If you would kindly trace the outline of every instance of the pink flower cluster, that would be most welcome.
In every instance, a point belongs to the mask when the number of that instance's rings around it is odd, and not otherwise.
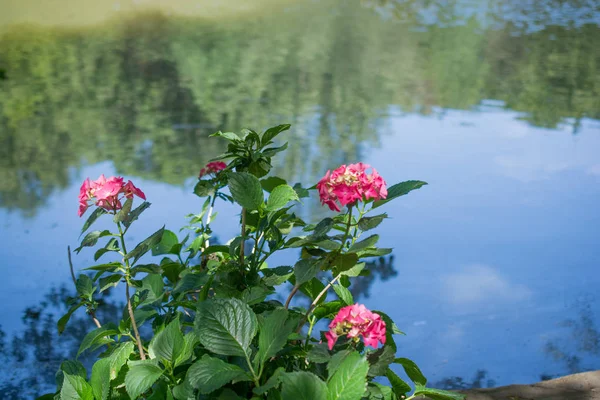
[[[357,164],[343,165],[331,172],[328,170],[325,176],[318,182],[317,187],[322,204],[327,204],[331,210],[340,212],[340,206],[345,206],[360,201],[385,199],[387,195],[386,183],[376,170],[369,165],[358,162]],[[373,170],[370,174],[365,171],[370,168]]]
[[[199,177],[200,178],[208,174],[215,174],[224,169],[227,167],[226,163],[220,161],[217,161],[213,162],[209,162],[205,167],[200,170]]]
[[[102,174],[97,180],[92,181],[88,178],[84,181],[80,189],[79,200],[79,209],[78,213],[80,217],[82,216],[90,205],[92,203],[109,211],[115,211],[122,208],[122,195],[126,198],[131,198],[135,195],[145,200],[146,198],[145,194],[130,181],[124,183],[123,177],[109,177],[108,179]]]
[[[332,349],[338,337],[346,335],[349,338],[354,338],[358,341],[358,337],[362,335],[364,344],[376,348],[379,342],[385,345],[386,337],[386,325],[379,315],[370,311],[363,305],[359,303],[341,308],[340,310],[329,326],[329,330],[325,335],[327,339],[329,349]]]

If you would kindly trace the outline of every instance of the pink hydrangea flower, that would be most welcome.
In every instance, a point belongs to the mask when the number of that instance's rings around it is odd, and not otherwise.
[[[369,165],[360,162],[355,164],[343,165],[336,169],[332,172],[328,170],[324,177],[318,182],[317,187],[322,205],[328,205],[331,210],[340,212],[340,206],[351,205],[358,201],[366,201],[370,199],[377,200],[387,198],[387,192],[386,183],[376,170]],[[368,168],[372,170],[372,173],[367,173]]]
[[[215,174],[224,169],[227,167],[226,163],[220,161],[217,161],[213,162],[209,162],[205,167],[200,170],[199,177],[200,178],[208,174]]]
[[[133,198],[134,195],[146,200],[146,195],[129,180],[125,185],[122,177],[113,177],[107,178],[102,174],[97,180],[92,181],[88,178],[84,181],[80,189],[79,200],[79,209],[78,214],[81,217],[89,207],[91,203],[110,211],[115,211],[122,208],[122,195],[127,198]]]
[[[329,331],[325,334],[330,351],[339,337],[344,335],[352,339],[358,340],[359,336],[362,336],[364,344],[376,348],[379,342],[385,345],[386,337],[386,325],[379,315],[368,310],[364,305],[357,303],[353,305],[344,307],[340,310],[329,326]]]

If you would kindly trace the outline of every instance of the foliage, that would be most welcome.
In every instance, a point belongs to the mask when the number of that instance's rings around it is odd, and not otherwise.
[[[97,245],[119,254],[122,260],[86,267],[95,274],[90,278],[83,273],[74,281],[78,294],[71,307],[84,307],[98,326],[83,337],[75,359],[61,364],[57,390],[41,398],[98,400],[113,399],[321,399],[325,400],[404,399],[412,388],[390,369],[392,364],[401,365],[414,384],[412,397],[422,395],[437,399],[462,399],[463,395],[426,387],[427,380],[413,361],[396,357],[395,334],[401,333],[387,314],[356,305],[349,289],[354,278],[365,273],[366,260],[389,253],[390,249],[377,248],[378,234],[361,238],[363,231],[374,229],[387,215],[369,215],[378,200],[385,198],[385,181],[377,179],[379,194],[349,202],[345,211],[309,225],[293,213],[293,204],[310,195],[311,188],[287,184],[284,180],[269,175],[273,157],[287,146],[275,146],[272,140],[290,125],[278,125],[260,134],[247,128],[241,135],[219,132],[213,135],[227,140],[227,151],[217,158],[229,163],[202,177],[194,192],[206,198],[200,214],[189,214],[191,234],[181,240],[173,231],[161,228],[128,251],[126,237],[129,228],[148,206],[147,202],[133,208],[133,195],[122,205],[117,195],[129,195],[119,177],[84,182],[81,194],[105,211],[89,213],[82,235],[100,218],[112,217],[117,230],[93,231],[84,236],[78,252]],[[240,234],[224,244],[211,243],[211,230],[217,198],[240,204]],[[96,305],[106,288],[124,284],[126,301],[119,323],[103,323],[95,317]],[[370,175],[362,175],[367,167],[343,169],[334,189],[346,194],[353,186],[368,194]],[[274,253],[294,248],[300,253],[294,266],[270,267],[267,263]],[[389,187],[388,201],[424,186],[425,182],[411,181]],[[89,374],[77,358],[95,348],[101,351]],[[335,334],[328,347],[322,342],[326,332],[313,335],[314,329],[336,316],[327,335]],[[309,307],[298,306],[293,298],[299,291],[309,297]],[[285,304],[276,300],[274,294],[283,292],[290,288]],[[145,264],[139,262],[150,253],[163,259]],[[65,329],[72,311],[59,320],[59,330]],[[106,253],[96,251],[96,261]],[[390,388],[379,383],[387,378]]]

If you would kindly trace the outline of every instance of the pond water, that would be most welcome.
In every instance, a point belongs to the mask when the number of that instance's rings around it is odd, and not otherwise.
[[[22,3],[9,5],[0,22],[0,66],[6,77],[0,83],[0,267],[5,284],[0,295],[1,357],[13,372],[0,387],[5,393],[19,393],[18,385],[26,385],[33,392],[52,382],[57,363],[70,350],[68,338],[57,342],[52,307],[62,295],[58,288],[71,283],[65,247],[76,245],[82,221],[76,216],[78,188],[84,178],[113,173],[133,179],[153,203],[133,231],[132,242],[165,224],[175,231],[201,203],[191,192],[198,170],[221,150],[222,143],[208,135],[219,129],[262,128],[281,123],[292,123],[288,151],[276,168],[276,173],[310,187],[328,170],[342,163],[361,161],[374,165],[390,184],[409,179],[427,180],[429,185],[384,207],[391,218],[379,228],[383,247],[394,247],[393,257],[372,264],[374,279],[360,282],[355,293],[369,308],[386,310],[408,335],[399,339],[399,354],[416,360],[431,381],[448,388],[534,382],[544,377],[600,368],[600,273],[600,29],[600,14],[596,1],[539,1],[433,2],[421,8],[418,2],[288,1],[231,2],[226,8],[216,1],[171,1],[104,2],[101,10],[82,9],[84,2],[61,1],[52,11]],[[235,206],[220,205],[216,235],[228,239],[237,220]],[[77,269],[92,263],[92,251],[84,251],[73,259]],[[322,216],[327,212],[315,202],[306,203],[304,212]],[[69,338],[90,328],[82,314]]]

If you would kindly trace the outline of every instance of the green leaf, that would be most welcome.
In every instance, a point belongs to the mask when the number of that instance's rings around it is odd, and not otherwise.
[[[268,157],[272,157],[278,153],[283,151],[287,149],[288,145],[287,141],[284,145],[277,147],[271,147],[266,149],[262,151],[263,156]]]
[[[184,337],[184,343],[183,348],[179,356],[175,359],[174,366],[176,367],[184,363],[190,359],[193,355],[194,348],[198,340],[197,335],[193,332],[188,332]]]
[[[338,273],[346,271],[352,268],[356,265],[358,261],[358,257],[356,253],[342,253],[337,256],[334,261],[335,266]]]
[[[110,231],[106,230],[102,230],[104,231],[93,231],[87,234],[82,241],[79,247],[74,250],[77,254],[78,253],[84,248],[82,247],[90,247],[95,245],[99,239],[103,237],[112,235]]]
[[[312,346],[312,347],[307,354],[307,358],[310,362],[317,363],[323,363],[328,362],[331,358],[328,348],[326,343],[319,343],[321,344],[316,344]]]
[[[122,222],[126,219],[130,212],[133,204],[133,197],[131,197],[126,200],[121,209],[113,218],[113,221],[116,223]]]
[[[60,318],[57,323],[58,334],[62,334],[64,332],[66,325],[70,319],[70,318],[75,311],[83,305],[83,303],[78,303],[70,308],[65,315]]]
[[[273,176],[260,180],[261,185],[263,189],[269,193],[270,193],[278,186],[287,184],[287,181],[279,177]]]
[[[373,229],[377,227],[384,219],[388,218],[387,213],[382,214],[370,217],[365,217],[361,218],[358,222],[358,227],[363,231],[365,231]]]
[[[342,307],[346,304],[340,300],[333,300],[335,301],[328,302],[320,305],[314,309],[313,314],[316,318],[320,320],[320,319],[325,318],[333,319]]]
[[[427,380],[417,365],[412,360],[405,358],[396,358],[393,362],[397,364],[401,364],[403,367],[407,375],[416,385],[425,386],[427,382]]]
[[[246,377],[245,371],[236,365],[230,364],[220,359],[204,355],[201,359],[194,363],[188,370],[186,377],[192,387],[199,390],[200,394],[206,394],[210,393],[235,379]]]
[[[231,299],[210,299],[198,304],[198,309],[196,315],[195,328],[201,343],[208,349],[217,354],[245,357],[249,348],[251,342],[257,332],[257,320],[255,315],[247,304],[237,299],[233,298]]]
[[[108,213],[107,212],[106,210],[100,207],[97,207],[88,218],[84,224],[81,232],[82,234],[89,229],[94,222],[101,216]]]
[[[364,262],[360,262],[362,263],[357,263],[356,265],[349,269],[342,272],[342,276],[343,275],[350,277],[354,277],[359,276],[361,272],[362,272],[366,265]]]
[[[318,223],[314,228],[312,236],[315,237],[319,237],[325,235],[332,229],[334,225],[334,221],[333,219],[328,217],[329,218],[325,218]]]
[[[118,239],[113,237],[107,243],[103,248],[98,249],[94,255],[94,261],[96,261],[103,255],[108,252],[115,252],[119,251],[119,244]]]
[[[127,228],[135,221],[139,218],[139,217],[146,209],[150,207],[151,203],[147,202],[144,202],[141,204],[128,214],[124,220],[122,221],[124,226]]]
[[[251,306],[263,302],[267,296],[274,293],[274,290],[263,286],[251,286],[243,291],[241,295],[240,299],[246,303]]]
[[[118,329],[115,324],[111,323],[107,323],[101,327],[94,330],[90,332],[83,338],[76,356],[77,359],[81,353],[95,345],[107,343],[105,337],[115,335],[119,333]]]
[[[388,345],[386,345],[373,352],[367,353],[367,359],[370,365],[368,375],[373,377],[378,376],[385,376],[388,368],[391,363],[394,362],[395,355],[395,351],[393,347]]]
[[[407,393],[411,391],[411,387],[405,382],[396,374],[388,367],[386,372],[386,376],[392,385],[392,389],[398,398],[404,398]]]
[[[82,273],[78,278],[76,284],[76,289],[79,295],[90,299],[95,290],[93,282],[90,277]]]
[[[283,124],[272,127],[268,129],[262,134],[261,141],[261,146],[264,146],[263,147],[268,144],[278,135],[282,132],[287,130],[292,126],[289,124]]]
[[[99,280],[100,292],[102,292],[108,288],[117,286],[117,285],[123,277],[121,274],[115,274],[102,278]]]
[[[92,388],[81,376],[64,373],[64,377],[63,384],[61,389],[60,398],[62,400],[94,400],[94,396]]]
[[[213,196],[215,192],[215,188],[214,184],[210,181],[206,180],[199,180],[195,186],[193,190],[193,193],[200,197],[202,197]]]
[[[319,260],[313,259],[302,259],[296,263],[294,267],[294,275],[296,279],[296,285],[300,285],[314,278],[320,269],[320,265]]]
[[[179,319],[175,319],[165,328],[154,337],[149,346],[149,353],[154,356],[172,363],[176,360],[183,350],[184,346],[184,338],[181,329]]]
[[[110,372],[111,360],[108,358],[103,358],[95,362],[92,368],[91,376],[90,381],[93,392],[95,399],[100,400],[105,400],[108,398],[110,390]]]
[[[143,360],[139,361],[131,361],[128,363],[130,368],[125,378],[125,385],[127,392],[132,399],[137,399],[140,395],[149,390],[159,377],[163,374],[163,370],[157,365],[155,360]]]
[[[373,310],[374,313],[379,314],[386,325],[386,346],[390,346],[395,352],[397,348],[394,338],[393,339],[393,334],[404,334],[387,314],[377,310]]]
[[[82,269],[85,270],[91,270],[109,272],[114,272],[122,266],[119,262],[112,262],[110,263],[102,264]]]
[[[199,290],[208,280],[208,276],[206,273],[200,274],[188,273],[179,281],[173,290],[173,294],[185,293],[192,290]]]
[[[307,400],[328,400],[328,388],[325,382],[312,373],[303,371],[285,373],[282,378],[282,399]]]
[[[414,395],[417,396],[424,396],[433,400],[464,400],[466,397],[466,395],[459,393],[436,389],[424,387],[420,385],[416,385]]]
[[[122,343],[117,346],[108,358],[110,359],[110,380],[116,379],[121,369],[125,364],[128,360],[133,351],[134,347],[134,343],[130,341],[128,342]]]
[[[338,295],[339,299],[345,303],[345,305],[350,305],[354,304],[354,300],[352,295],[350,291],[342,285],[336,284],[333,287],[336,294]]]
[[[232,132],[223,132],[219,131],[209,136],[212,137],[221,137],[226,139],[232,142],[241,142],[242,140],[238,135]]]
[[[172,253],[171,250],[175,245],[179,244],[179,240],[176,234],[169,230],[164,230],[163,234],[160,241],[157,246],[152,248],[152,255],[155,256],[166,254],[179,254],[177,253]]]
[[[274,211],[279,209],[287,205],[291,201],[295,200],[299,200],[298,196],[292,187],[288,185],[279,185],[272,191],[267,201],[267,211]]]
[[[266,383],[261,386],[253,388],[253,393],[260,396],[272,389],[276,388],[281,382],[281,380],[285,374],[285,369],[282,367],[278,367],[269,378]]]
[[[129,259],[133,258],[133,264],[141,257],[160,242],[164,231],[164,227],[163,227],[157,231],[143,241],[139,243],[136,247],[125,256],[125,258]]]
[[[256,210],[264,203],[264,197],[262,187],[259,180],[254,175],[243,172],[237,172],[228,174],[229,188],[232,196],[236,202],[249,211]]]
[[[315,277],[300,286],[300,291],[305,294],[313,301],[314,301],[319,294],[324,290],[325,286],[322,282]],[[320,298],[317,304],[323,303],[327,296],[327,292]]]
[[[356,352],[352,352],[343,360],[333,375],[329,379],[327,386],[329,390],[328,400],[360,400],[365,392],[366,388],[366,378],[369,367],[367,359]]]
[[[288,311],[282,307],[274,310],[264,319],[260,325],[260,331],[258,343],[258,350],[256,358],[260,364],[264,364],[269,358],[274,356],[285,346],[288,337],[295,328],[295,324],[287,323],[288,315]]]
[[[274,268],[268,269],[263,269],[260,271],[264,274],[263,281],[267,286],[277,286],[287,281],[293,273],[293,268],[289,266],[282,266]]]
[[[422,181],[410,180],[412,181],[407,181],[396,184],[388,188],[388,194],[386,199],[375,201],[373,204],[372,209],[379,207],[396,198],[408,194],[410,191],[418,189],[427,184],[427,183]]]
[[[355,243],[349,248],[348,252],[358,252],[358,251],[372,247],[376,244],[379,239],[379,235],[372,235],[360,241]]]

